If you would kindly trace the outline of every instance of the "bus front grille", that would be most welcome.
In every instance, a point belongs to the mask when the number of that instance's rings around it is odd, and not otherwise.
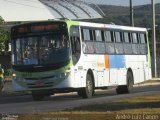
[[[35,78],[24,78],[27,80],[42,80],[54,78],[56,76],[49,76],[47,77]]]
[[[54,83],[55,82],[45,82],[39,81],[41,82],[32,83],[28,83],[27,86],[29,88],[41,88],[52,87]]]

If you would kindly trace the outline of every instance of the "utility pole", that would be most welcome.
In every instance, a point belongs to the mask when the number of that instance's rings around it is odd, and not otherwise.
[[[133,7],[132,0],[130,0],[130,26],[134,26],[134,22],[133,13]]]
[[[157,77],[157,72],[156,59],[156,38],[155,25],[155,5],[154,0],[151,0],[152,6],[152,73],[153,77]]]

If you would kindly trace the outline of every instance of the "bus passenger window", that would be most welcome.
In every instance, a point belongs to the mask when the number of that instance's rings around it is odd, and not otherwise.
[[[122,35],[121,32],[115,32],[115,42],[116,40],[115,47],[115,52],[118,54],[123,54],[124,51],[123,50]]]
[[[121,41],[121,39],[120,32],[115,32],[115,36],[116,42],[120,43]]]
[[[109,42],[113,41],[111,39],[111,32],[109,31],[105,31],[105,38],[106,40],[105,41]]]
[[[133,54],[139,54],[140,52],[139,48],[140,50],[139,46],[138,42],[139,43],[138,41],[140,40],[138,40],[139,36],[138,38],[138,33],[132,33],[132,48]]]
[[[147,46],[146,42],[147,44],[146,35],[147,34],[141,33],[140,34],[140,53],[143,54],[147,54],[148,50]]]
[[[99,30],[95,30],[95,35],[96,33],[95,37],[96,35],[96,41],[102,41],[101,31]]]
[[[129,36],[129,33],[128,32],[124,32],[124,39],[125,43],[129,43],[129,38],[130,40]]]
[[[126,32],[124,32],[124,50],[125,54],[133,54],[132,48],[131,39],[130,33]]]
[[[132,43],[138,43],[138,39],[136,38],[138,38],[136,33],[132,33]]]
[[[141,43],[140,41],[141,44],[145,44],[146,43],[146,39],[145,34],[141,33],[140,36]]]
[[[83,29],[83,32],[84,40],[90,40],[90,33],[89,29]]]

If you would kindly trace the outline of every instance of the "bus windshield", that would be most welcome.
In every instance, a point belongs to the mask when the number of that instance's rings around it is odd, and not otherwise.
[[[27,36],[14,39],[14,56],[13,65],[40,65],[55,64],[59,64],[61,63],[69,60],[69,42],[67,34],[59,33],[57,34],[51,33],[46,35],[32,36]]]

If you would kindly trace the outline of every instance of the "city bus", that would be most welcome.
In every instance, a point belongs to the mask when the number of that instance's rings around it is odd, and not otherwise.
[[[80,97],[87,98],[91,98],[94,94],[96,89],[105,89],[115,87],[118,94],[130,93],[134,84],[136,84],[151,79],[151,60],[147,30],[144,28],[124,26],[109,24],[105,24],[65,20],[51,20],[47,21],[43,21],[20,24],[12,27],[11,30],[11,39],[12,53],[11,51],[12,61],[13,77],[12,84],[15,91],[31,91],[34,100],[42,100],[46,96],[54,94],[54,93],[77,92]]]

